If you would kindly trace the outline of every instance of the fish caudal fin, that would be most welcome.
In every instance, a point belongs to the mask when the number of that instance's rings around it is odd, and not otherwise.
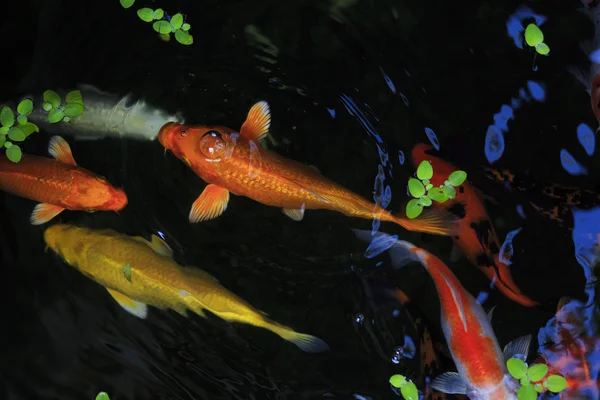
[[[36,225],[40,225],[45,223],[49,221],[56,216],[61,213],[65,208],[47,203],[41,203],[36,205],[30,217],[31,224]]]
[[[285,326],[273,324],[272,326],[264,326],[282,338],[294,344],[303,351],[311,353],[318,353],[328,351],[329,347],[326,342],[319,338],[314,336],[297,332]]]
[[[120,306],[131,314],[139,318],[145,319],[147,317],[148,309],[147,305],[143,303],[134,300],[126,296],[121,293],[111,289],[107,288],[107,290],[113,298]]]
[[[412,219],[402,217],[394,216],[394,222],[395,222],[407,230],[445,236],[454,236],[458,227],[458,218],[450,212],[444,209],[431,209],[423,212],[419,217]]]

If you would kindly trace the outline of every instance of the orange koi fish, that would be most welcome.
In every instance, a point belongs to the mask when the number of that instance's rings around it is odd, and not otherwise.
[[[508,372],[505,365],[505,360],[518,354],[526,355],[529,349],[530,335],[519,338],[508,344],[502,352],[493,331],[490,321],[483,308],[470,293],[466,291],[452,272],[439,258],[409,242],[396,240],[389,251],[393,267],[400,268],[414,261],[422,264],[430,275],[436,287],[440,301],[442,330],[458,372],[446,372],[435,378],[431,385],[434,389],[446,393],[467,395],[471,400],[517,399],[516,392],[518,387],[517,382]],[[360,239],[370,241],[372,237],[372,232],[353,230]],[[377,231],[375,239],[393,243],[392,237]]]
[[[48,151],[55,159],[25,154],[19,163],[13,163],[4,156],[0,157],[0,189],[21,197],[40,202],[35,208],[30,218],[32,224],[39,225],[47,222],[66,209],[71,210],[83,210],[89,212],[104,210],[118,211],[124,208],[128,202],[125,192],[119,188],[115,188],[103,177],[77,166],[67,142],[59,136],[53,136],[50,141]]]
[[[245,196],[266,205],[282,208],[284,214],[296,221],[303,220],[305,209],[325,209],[337,211],[349,216],[393,222],[409,230],[442,235],[453,235],[455,218],[445,210],[437,210],[424,214],[422,218],[410,219],[393,215],[386,210],[326,178],[314,168],[283,157],[262,147],[259,143],[267,134],[270,124],[270,113],[268,104],[264,101],[255,104],[250,110],[247,118],[238,133],[224,126],[190,126],[170,122],[163,126],[157,138],[166,150],[170,150],[208,184],[192,206],[189,216],[190,222],[210,220],[221,215],[227,207],[231,193],[240,196]]]
[[[488,277],[505,296],[524,306],[530,307],[539,304],[522,293],[513,280],[508,266],[499,260],[500,243],[491,221],[475,188],[466,181],[456,192],[456,197],[441,204],[434,204],[433,207],[443,207],[449,210],[453,210],[460,218],[457,223],[458,227],[453,238],[455,244],[472,263],[478,267]],[[434,175],[429,182],[435,186],[442,185],[451,173],[458,169],[454,165],[428,153],[433,147],[427,144],[419,143],[412,149],[412,157],[415,168],[424,160],[428,160],[433,167]]]

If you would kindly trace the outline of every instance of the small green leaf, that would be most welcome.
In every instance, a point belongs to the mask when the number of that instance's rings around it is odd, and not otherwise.
[[[180,29],[175,32],[175,37],[178,42],[184,45],[189,45],[193,44],[193,37],[187,32],[183,30]]]
[[[17,163],[21,160],[22,156],[22,152],[19,146],[18,145],[14,145],[10,144],[12,145],[6,150],[6,155],[9,160],[15,163]],[[7,142],[5,145],[9,143],[11,142]]]
[[[550,49],[548,45],[544,43],[540,43],[535,47],[537,52],[541,55],[548,55],[550,51]]]
[[[406,214],[408,218],[412,219],[417,217],[421,214],[423,210],[423,206],[420,203],[418,199],[412,199],[407,203],[406,210]]]
[[[62,110],[55,108],[54,108],[49,112],[48,117],[48,121],[51,123],[57,123],[61,121],[64,116],[64,114]]]
[[[417,388],[415,384],[411,382],[407,382],[406,384],[401,387],[401,393],[405,400],[419,400],[419,394]]]
[[[106,392],[100,392],[96,397],[96,399],[94,400],[111,400]]]
[[[48,112],[53,108],[52,104],[48,103],[50,102],[46,102],[44,103],[43,104],[43,110],[47,112]]]
[[[122,270],[125,277],[130,283],[131,281],[131,268],[130,264],[127,264],[123,266]]]
[[[66,116],[63,118],[63,122],[67,123],[72,119]]]
[[[14,114],[11,108],[4,106],[0,112],[0,124],[4,127],[11,127],[13,124],[14,126],[15,118]]]
[[[391,376],[389,380],[390,384],[396,388],[400,388],[401,387],[406,383],[406,378],[402,375],[398,374],[394,374],[396,375]]]
[[[153,17],[155,20],[159,20],[163,18],[164,14],[164,12],[160,7],[153,12]]]
[[[159,38],[164,41],[167,42],[169,42],[171,38],[170,34],[159,34]]]
[[[176,30],[177,29],[181,28],[183,24],[183,18],[182,14],[178,13],[171,18],[170,22]]]
[[[532,23],[531,23],[526,27],[525,34],[525,39],[528,45],[533,47],[543,42],[544,36],[542,32],[539,28],[539,27]]]
[[[54,91],[50,90],[46,90],[43,95],[43,98],[44,102],[48,102],[49,103],[54,107],[58,107],[61,103],[61,99],[59,95]]]
[[[425,194],[425,189],[423,185],[419,180],[414,178],[410,178],[408,182],[408,186],[410,194],[415,198],[419,198]]]
[[[4,144],[6,140],[6,135],[0,135],[0,146],[1,148]]]
[[[515,379],[520,379],[526,376],[527,372],[527,364],[521,360],[513,357],[506,361],[506,365],[509,372]]]
[[[540,363],[539,364],[535,364],[528,368],[527,374],[529,377],[531,381],[536,382],[541,380],[545,377],[548,372],[548,368],[546,364]]]
[[[171,29],[169,22],[162,20],[153,23],[153,29],[157,32],[161,34],[166,34],[170,33]]]
[[[28,119],[26,118],[28,117],[22,114],[19,114],[17,117],[17,121],[19,125],[23,125],[27,123]]]
[[[526,376],[520,379],[521,386],[522,385],[527,385],[531,383],[530,379],[526,374]]]
[[[4,147],[7,149],[11,148],[13,146],[12,142],[11,142],[7,140],[6,141],[4,144]]]
[[[184,23],[181,28],[184,31],[189,31],[189,30],[191,27],[189,23]]]
[[[67,103],[64,107],[64,114],[68,117],[72,118],[80,116],[84,111],[84,106],[80,104],[76,103]]]
[[[537,393],[534,388],[531,384],[528,384],[523,386],[518,390],[517,394],[518,400],[536,400],[537,397]]]
[[[33,104],[32,100],[28,99],[24,99],[18,104],[17,108],[17,112],[22,115],[27,116],[32,112],[33,108]]]
[[[34,132],[39,132],[39,130],[38,126],[30,122],[27,122],[27,123],[19,127],[24,133],[27,137],[28,136]]]
[[[425,187],[426,191],[429,191],[433,186],[433,185],[429,183],[430,184],[426,184]]]
[[[422,161],[418,167],[417,172],[417,177],[422,180],[425,179],[431,179],[433,175],[433,170],[432,166],[429,161],[425,160],[423,161]]]
[[[13,127],[9,130],[8,135],[9,139],[13,141],[14,142],[21,142],[25,140],[26,136],[22,129],[19,127]]]
[[[450,186],[446,186],[441,189],[441,193],[445,195],[449,198],[451,199],[455,198],[456,194],[456,191],[454,187]]]
[[[544,390],[544,386],[542,384],[538,383],[534,385],[534,388],[537,393],[542,393]]]
[[[154,17],[153,15],[154,11],[150,8],[142,8],[137,11],[137,13],[138,17],[145,22],[149,22],[153,21]]]
[[[446,194],[442,193],[441,189],[438,187],[432,187],[428,192],[428,197],[432,200],[441,203],[443,203],[450,199],[449,198]]]
[[[428,195],[424,195],[418,200],[420,200],[420,204],[425,207],[431,206],[432,202],[432,201]]]
[[[66,103],[74,103],[78,104],[83,105],[83,101],[82,96],[80,90],[73,90],[67,94],[65,99]]]
[[[123,8],[127,9],[129,8],[134,4],[135,0],[120,0],[120,4],[121,4]]]
[[[0,127],[0,135],[6,135],[10,129],[10,127],[6,127],[2,126],[4,127]]]
[[[551,392],[557,393],[563,390],[567,387],[567,382],[565,378],[559,375],[550,375],[546,380],[544,384]]]
[[[465,172],[461,170],[458,170],[453,172],[449,175],[448,180],[451,185],[455,187],[457,187],[461,185],[465,182],[467,176],[466,172]]]

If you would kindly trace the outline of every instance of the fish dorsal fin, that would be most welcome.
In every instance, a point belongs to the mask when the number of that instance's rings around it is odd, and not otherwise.
[[[241,136],[248,140],[254,140],[259,141],[266,136],[270,127],[270,107],[266,101],[260,101],[252,106],[249,112],[246,120],[243,124],[240,130]]]
[[[494,305],[487,314],[488,321],[491,323],[493,315],[493,313],[495,309],[497,306],[498,305]]]
[[[116,302],[124,309],[133,315],[139,318],[143,319],[147,317],[148,309],[147,305],[143,303],[139,302],[128,297],[117,291],[107,288],[107,290]]]
[[[193,266],[187,266],[182,269],[188,274],[188,275],[198,277],[196,278],[204,279],[213,280],[211,281],[219,282],[219,280],[215,277],[207,272],[197,267]]]
[[[55,135],[50,139],[48,149],[49,154],[57,160],[63,163],[75,166],[78,166],[74,159],[69,145],[61,136]]]
[[[163,240],[159,237],[153,234],[151,237],[151,241],[149,241],[144,238],[140,236],[131,237],[131,239],[135,240],[146,245],[156,252],[156,253],[164,256],[171,257],[173,252],[169,245]]]
[[[532,336],[531,334],[528,335],[522,336],[508,343],[504,348],[503,353],[506,361],[507,360],[514,357],[520,359],[524,361],[527,357],[528,354]]]
[[[467,323],[463,304],[461,295],[450,281],[443,272],[439,271],[440,274],[444,279],[450,290],[453,299],[459,311],[459,317],[463,325],[465,332],[467,331]]]
[[[449,394],[461,394],[465,395],[467,390],[467,385],[457,372],[447,372],[440,375],[433,380],[431,387],[437,391]]]

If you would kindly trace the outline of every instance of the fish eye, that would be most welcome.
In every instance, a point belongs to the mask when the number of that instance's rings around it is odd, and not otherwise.
[[[201,152],[206,158],[211,159],[216,159],[220,157],[224,152],[226,148],[226,142],[223,138],[220,132],[214,130],[210,130],[204,134],[201,138],[199,142],[199,148]]]
[[[180,135],[184,137],[187,136],[187,131],[185,130],[181,130],[180,133]]]

